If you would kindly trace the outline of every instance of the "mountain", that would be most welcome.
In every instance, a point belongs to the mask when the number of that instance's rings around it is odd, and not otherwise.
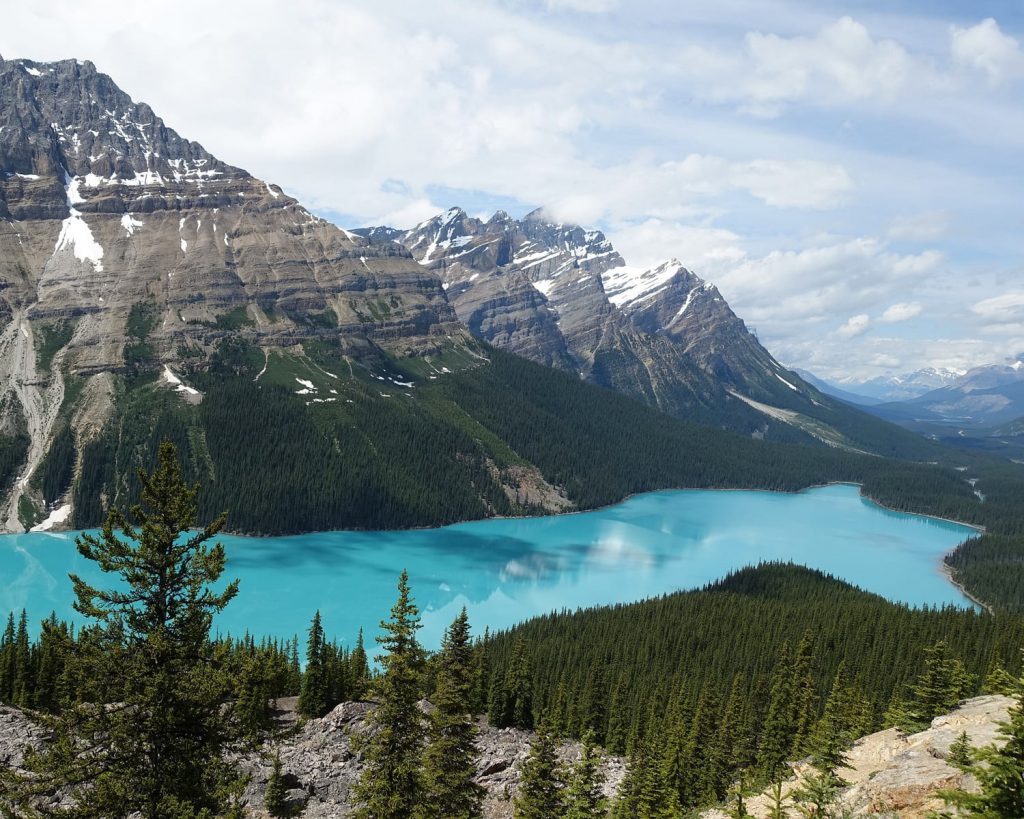
[[[16,394],[31,445],[23,475],[30,478],[42,461],[68,395],[65,373],[81,381],[75,407],[76,431],[88,439],[112,416],[117,395],[113,375],[204,359],[228,336],[239,336],[262,348],[288,348],[326,338],[364,359],[372,350],[398,356],[436,354],[469,340],[437,280],[397,246],[374,244],[314,216],[278,188],[220,160],[172,130],[145,103],[136,103],[90,63],[70,60],[49,64],[0,59],[0,376],[0,394]],[[23,487],[18,483],[1,519],[15,529]],[[3,422],[10,432],[17,425],[7,416]]]
[[[795,488],[839,476],[862,477],[874,464],[830,458],[821,446],[936,460],[931,444],[826,397],[773,360],[713,287],[674,261],[646,271],[627,268],[602,233],[552,222],[540,211],[518,221],[500,213],[484,224],[455,209],[406,233],[379,227],[357,235],[317,218],[281,189],[217,158],[171,129],[144,103],[134,101],[89,62],[0,61],[0,530],[98,525],[109,508],[137,500],[131,477],[165,437],[178,445],[188,475],[205,486],[203,515],[230,508],[233,530],[264,533],[318,529],[433,525],[486,516],[588,508],[646,489],[684,485]],[[751,438],[771,438],[819,447],[764,450]],[[632,398],[706,427],[670,421]],[[556,368],[561,374],[504,353],[501,348]]]
[[[804,369],[794,368],[794,372],[798,374],[803,380],[825,394],[857,406],[871,406],[882,402],[878,399],[861,394],[844,390]]]
[[[817,395],[771,358],[715,289],[674,259],[648,270],[629,267],[602,232],[554,221],[540,208],[517,220],[500,211],[485,222],[455,207],[396,238],[426,267],[439,276],[458,315],[474,335],[504,349],[641,398],[665,410],[681,414],[702,407],[721,407],[733,391],[758,401],[788,403],[793,393],[807,403]]]
[[[1024,415],[1024,361],[1008,365],[987,365],[971,369],[948,384],[907,401],[886,403],[873,408],[872,412],[901,423],[929,423],[974,428],[1002,425]]]
[[[672,415],[760,437],[892,453],[890,434],[844,404],[836,402],[777,362],[732,310],[716,288],[673,259],[649,269],[629,267],[602,232],[555,221],[541,208],[517,220],[500,210],[485,222],[455,207],[403,233],[387,227],[364,228],[356,232],[384,244],[401,243],[423,265],[440,277],[457,314],[474,336],[490,344],[641,400]]]
[[[930,391],[951,385],[966,374],[966,371],[952,368],[936,368],[928,367],[908,373],[880,376],[866,380],[859,380],[851,378],[837,380],[837,386],[854,394],[864,396],[877,402],[896,402],[914,399]]]

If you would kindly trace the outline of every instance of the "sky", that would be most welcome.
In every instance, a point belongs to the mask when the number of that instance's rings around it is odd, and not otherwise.
[[[962,368],[1012,359],[1024,352],[1024,5],[1014,0],[860,0],[461,0],[345,2],[338,0],[142,3],[37,0],[5,8],[0,55],[11,58],[91,60],[134,98],[149,103],[168,125],[222,159],[277,184],[322,216],[346,227],[383,223],[405,228],[453,205],[483,217],[500,208],[518,216],[543,205],[558,219],[603,229],[630,265],[647,266],[672,257],[714,284],[780,361],[840,382],[931,366]]]

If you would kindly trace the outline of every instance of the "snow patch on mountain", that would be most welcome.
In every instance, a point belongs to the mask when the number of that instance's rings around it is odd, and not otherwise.
[[[617,307],[622,307],[642,299],[652,297],[662,290],[676,275],[684,267],[677,259],[670,259],[655,267],[646,269],[624,265],[612,268],[604,272],[602,276],[605,291],[610,301]]]
[[[79,261],[89,261],[97,272],[103,272],[102,258],[105,251],[94,237],[91,230],[79,211],[72,206],[85,202],[78,189],[81,181],[65,174],[65,188],[69,215],[63,222],[54,250],[55,254],[65,249],[70,250]]]

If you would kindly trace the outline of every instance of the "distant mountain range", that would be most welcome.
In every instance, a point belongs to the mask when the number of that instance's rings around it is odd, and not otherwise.
[[[861,380],[850,377],[827,381],[808,373],[804,370],[796,370],[806,378],[827,393],[846,400],[865,405],[876,403],[903,401],[916,398],[932,390],[948,386],[965,375],[967,371],[949,368],[933,368],[929,367],[903,374],[892,374]]]
[[[864,407],[869,412],[931,438],[962,447],[978,448],[1018,456],[1024,453],[1024,360],[1008,364],[984,365],[965,371],[927,369],[903,376],[857,383],[850,391],[833,385],[804,372],[805,380],[835,397]],[[890,394],[910,394],[906,399],[881,401],[876,397],[863,394],[865,385],[874,384],[877,392],[885,381],[893,384]],[[926,384],[939,382],[939,387],[922,389]]]
[[[921,442],[832,398],[777,363],[713,287],[673,259],[647,270],[629,267],[601,232],[558,222],[539,209],[519,220],[500,212],[483,222],[455,207],[407,231],[384,227],[347,231],[315,216],[279,188],[221,160],[167,127],[147,104],[135,102],[89,62],[0,60],[0,529],[96,524],[110,504],[131,500],[129,477],[161,436],[178,441],[192,476],[214,486],[248,530],[411,525],[592,503],[609,498],[560,485],[572,475],[526,458],[510,444],[512,416],[467,409],[468,396],[487,382],[490,402],[516,407],[536,369],[490,366],[494,347],[573,375],[558,390],[583,381],[624,394],[679,418],[757,438],[919,458]],[[616,404],[618,423],[641,429],[651,417]],[[597,416],[610,411],[586,391],[573,405]],[[520,410],[544,418],[557,396],[544,396]],[[462,372],[458,395],[437,386]],[[608,448],[608,440],[589,440],[580,445]]]

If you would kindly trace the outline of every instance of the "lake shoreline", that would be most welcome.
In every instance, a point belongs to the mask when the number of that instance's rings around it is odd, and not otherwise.
[[[944,557],[940,564],[939,572],[970,601],[984,610],[987,614],[992,615],[996,614],[993,607],[975,596],[970,592],[958,581],[954,578],[952,567],[946,562]],[[951,550],[946,556],[950,555],[955,550]]]
[[[336,533],[383,533],[427,531],[485,521],[532,520],[566,517],[605,511],[644,495],[662,492],[750,492],[784,495],[798,495],[819,489],[837,486],[854,486],[859,488],[861,497],[882,509],[895,513],[906,514],[970,528],[983,535],[986,531],[986,526],[920,512],[910,511],[889,506],[863,492],[863,485],[855,481],[839,481],[811,484],[796,490],[743,487],[665,487],[631,493],[613,502],[583,509],[575,509],[539,515],[494,515],[477,518],[470,518],[437,525],[374,529],[342,529],[306,530],[276,533],[254,532],[225,528],[221,530],[221,534],[256,539],[283,538]],[[100,527],[84,530],[56,527],[34,533],[58,535],[81,531],[97,531]],[[33,532],[0,531],[0,537],[25,535]]]

